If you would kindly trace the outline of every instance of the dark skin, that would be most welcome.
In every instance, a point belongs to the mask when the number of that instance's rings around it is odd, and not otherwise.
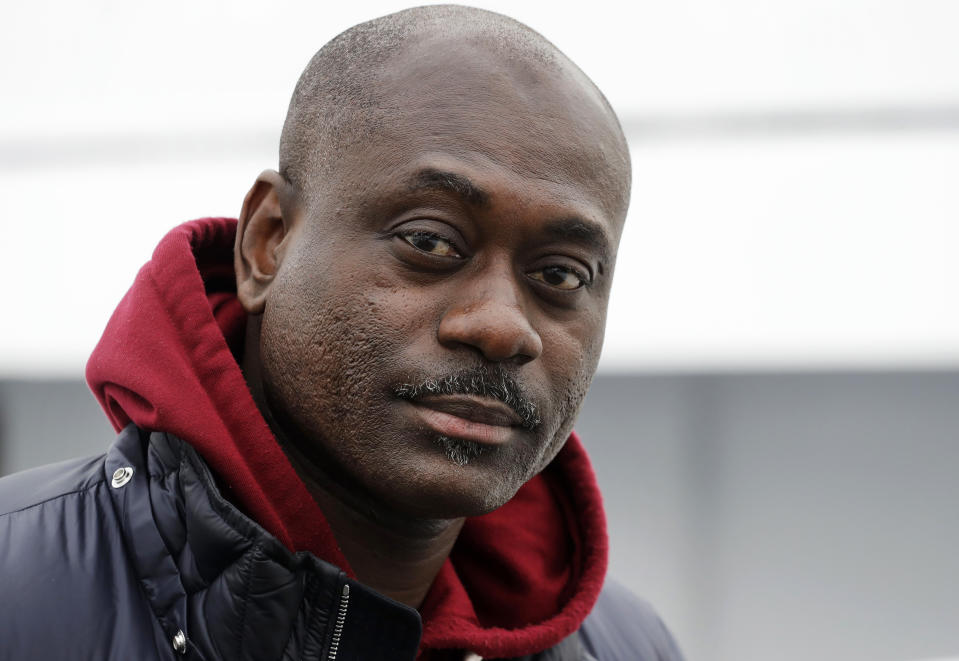
[[[566,440],[599,358],[614,261],[628,197],[628,163],[619,127],[583,74],[568,66],[552,69],[513,58],[503,61],[486,48],[434,38],[423,40],[391,62],[391,73],[379,82],[392,113],[381,133],[338,156],[331,174],[315,180],[311,192],[297,190],[273,170],[262,173],[245,200],[238,230],[236,261],[238,296],[250,316],[243,368],[258,406],[322,510],[358,578],[381,593],[418,608],[455,541],[466,517],[495,510],[549,463]],[[496,418],[500,410],[472,396],[411,403],[395,396],[396,386],[470,368],[492,366],[505,370],[535,406],[540,422],[532,429],[502,421],[489,427],[497,434],[465,467],[452,462],[436,443],[435,406],[464,418]]]

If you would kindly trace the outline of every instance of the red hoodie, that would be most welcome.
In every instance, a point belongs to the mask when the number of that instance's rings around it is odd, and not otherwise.
[[[176,227],[162,240],[115,311],[87,365],[87,381],[118,431],[131,422],[145,429],[167,431],[191,443],[216,474],[226,496],[293,551],[309,551],[353,575],[324,516],[297,475],[256,407],[236,359],[242,352],[246,316],[235,295],[233,254],[236,220],[209,217]],[[450,556],[434,582],[420,610],[424,624],[421,649],[468,649],[486,657],[522,656],[553,646],[578,628],[595,603],[606,573],[607,537],[601,499],[589,460],[576,434],[540,476],[530,479],[506,505],[487,515],[468,519]]]

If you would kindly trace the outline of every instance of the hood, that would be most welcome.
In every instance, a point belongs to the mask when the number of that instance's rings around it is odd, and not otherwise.
[[[114,312],[87,365],[87,381],[117,431],[132,422],[144,429],[167,431],[189,442],[209,465],[226,497],[293,551],[308,551],[354,576],[320,508],[294,470],[253,401],[236,358],[242,353],[246,316],[235,295],[233,256],[236,220],[209,217],[176,227],[162,240]],[[424,624],[421,649],[468,649],[486,657],[522,656],[553,646],[578,628],[596,601],[605,575],[607,556],[605,518],[593,471],[579,439],[574,433],[554,461],[538,476],[527,482],[506,505],[487,515],[468,519],[450,556],[437,577],[420,610]]]

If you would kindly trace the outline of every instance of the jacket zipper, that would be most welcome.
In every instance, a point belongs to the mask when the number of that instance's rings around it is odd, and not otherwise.
[[[332,635],[331,644],[328,656],[328,661],[335,661],[345,622],[349,600],[350,589],[348,584],[344,584],[340,598],[340,601]]]

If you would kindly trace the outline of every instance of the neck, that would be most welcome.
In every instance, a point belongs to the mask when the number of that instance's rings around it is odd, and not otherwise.
[[[294,465],[323,511],[343,552],[359,580],[382,594],[414,608],[420,607],[436,576],[449,555],[465,519],[439,520],[413,519],[363,505],[349,496],[344,498],[339,489],[320,482],[309,468],[303,469],[294,459]]]

